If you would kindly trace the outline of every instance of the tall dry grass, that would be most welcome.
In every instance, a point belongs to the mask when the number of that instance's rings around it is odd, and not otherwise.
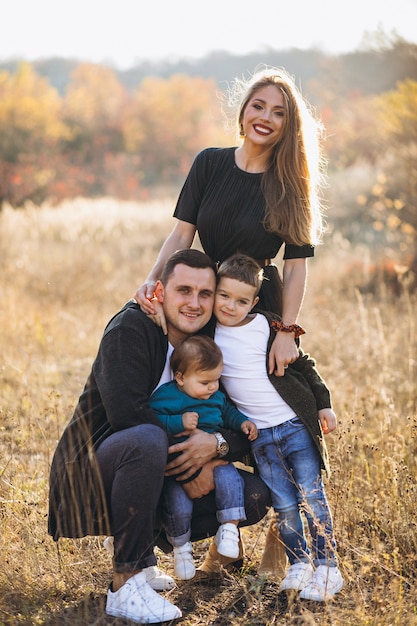
[[[58,208],[27,209],[23,212],[5,210],[0,216],[0,418],[0,564],[0,624],[121,624],[104,615],[106,587],[111,577],[111,564],[99,538],[60,541],[57,546],[46,533],[47,492],[49,466],[56,442],[70,416],[94,358],[105,323],[131,295],[144,278],[172,224],[172,201],[140,205],[103,200],[70,202]],[[308,287],[301,320],[309,331],[302,339],[303,348],[317,359],[319,368],[331,388],[339,423],[338,431],[327,437],[334,475],[326,484],[335,524],[345,588],[330,605],[313,605],[281,597],[276,579],[256,576],[256,567],[261,557],[267,521],[244,531],[247,553],[246,568],[239,574],[211,584],[184,583],[170,595],[184,611],[183,625],[299,625],[405,626],[417,624],[417,604],[415,588],[417,574],[416,485],[417,420],[416,407],[416,300],[404,287],[402,296],[394,299],[388,292],[377,300],[359,290],[366,276],[346,271],[354,257],[363,258],[364,250],[353,249],[336,234],[318,252],[310,267]],[[172,559],[158,552],[160,564],[170,571]],[[197,559],[203,556],[207,541],[195,545]]]

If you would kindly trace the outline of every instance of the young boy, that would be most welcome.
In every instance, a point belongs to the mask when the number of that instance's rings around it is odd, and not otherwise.
[[[257,426],[231,404],[219,389],[219,381],[223,366],[222,352],[210,337],[194,336],[186,339],[174,349],[170,361],[171,368],[175,379],[158,387],[150,398],[150,405],[169,435],[188,434],[196,428],[212,433],[223,427],[240,431],[248,435],[248,440],[253,441],[257,435]],[[173,547],[175,575],[182,579],[191,579],[195,574],[195,567],[192,555],[191,530],[191,522],[193,503],[177,479],[167,477],[161,498],[162,510],[162,522],[167,534],[167,538]],[[239,554],[239,534],[237,529],[239,521],[246,519],[243,490],[243,480],[233,463],[214,467],[215,496],[218,520],[220,525],[215,538],[219,554],[236,559]]]
[[[259,300],[257,296],[263,279],[262,270],[254,260],[244,255],[238,254],[223,262],[218,270],[214,312],[217,319],[215,339],[223,353],[224,365],[221,379],[226,391],[237,407],[258,426],[258,437],[250,444],[261,477],[271,490],[272,503],[277,519],[277,524],[290,564],[288,571],[280,586],[280,590],[298,590],[301,598],[319,601],[326,601],[343,588],[343,580],[337,564],[331,512],[328,505],[321,475],[322,468],[329,473],[328,456],[323,436],[336,428],[336,417],[331,407],[330,393],[315,367],[315,362],[299,348],[299,358],[287,368],[282,378],[267,373],[267,358],[271,344],[280,321],[276,315],[265,312],[250,313]],[[307,544],[301,514],[301,510],[306,517],[312,541],[312,556]]]

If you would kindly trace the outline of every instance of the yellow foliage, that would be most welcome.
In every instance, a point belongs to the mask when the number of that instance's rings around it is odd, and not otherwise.
[[[377,99],[377,110],[378,116],[382,124],[382,131],[392,139],[405,144],[413,143],[417,142],[417,82],[410,79],[399,83],[396,90],[385,93]]]
[[[0,73],[0,146],[5,135],[9,137],[14,134],[24,133],[32,138],[58,139],[66,134],[65,127],[60,119],[61,103],[57,90],[50,86],[47,80],[37,75],[29,64],[23,62],[14,76],[5,71]]]
[[[401,221],[398,217],[398,216],[394,214],[390,214],[387,219],[387,224],[388,228],[393,230],[397,228],[401,225]]]
[[[174,75],[170,79],[146,78],[135,93],[131,105],[126,113],[123,128],[127,149],[131,151],[152,150],[152,145],[157,145],[159,150],[163,146],[178,156],[190,151],[195,153],[205,145],[225,145],[225,136],[219,102],[217,100],[215,82],[197,77],[190,77],[183,75]]]
[[[119,117],[124,101],[127,96],[126,91],[111,69],[98,65],[86,63],[77,66],[72,75],[72,80],[68,87],[64,102],[64,116],[85,126],[90,126],[94,128],[108,124],[112,124]]]

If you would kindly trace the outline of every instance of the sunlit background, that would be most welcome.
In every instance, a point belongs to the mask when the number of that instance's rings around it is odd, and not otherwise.
[[[74,0],[70,2],[58,2],[54,0],[13,0],[2,7],[2,34],[0,40],[0,60],[20,57],[31,60],[52,56],[63,56],[85,61],[108,62],[125,69],[144,59],[152,60],[200,57],[214,50],[223,50],[235,54],[261,52],[268,48],[278,49],[318,47],[326,52],[335,53],[350,51],[360,46],[369,34],[381,30],[391,35],[392,30],[410,42],[417,42],[417,0],[382,1],[378,0],[356,0],[340,2],[333,0],[298,0],[290,2],[271,0],[244,2],[233,0],[212,0],[208,3],[191,0],[152,2],[137,0]]]

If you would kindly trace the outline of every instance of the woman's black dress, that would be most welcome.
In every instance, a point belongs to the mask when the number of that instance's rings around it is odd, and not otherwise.
[[[179,196],[174,215],[177,219],[196,225],[203,250],[216,262],[220,263],[233,254],[238,253],[246,254],[257,260],[264,268],[265,278],[260,294],[259,308],[281,314],[282,306],[282,283],[276,265],[266,265],[265,260],[275,258],[282,245],[286,245],[283,259],[305,258],[314,256],[314,247],[309,245],[299,246],[285,244],[280,236],[269,233],[264,229],[265,201],[261,187],[262,173],[249,173],[242,170],[235,164],[234,148],[207,148],[198,154],[193,164]]]

